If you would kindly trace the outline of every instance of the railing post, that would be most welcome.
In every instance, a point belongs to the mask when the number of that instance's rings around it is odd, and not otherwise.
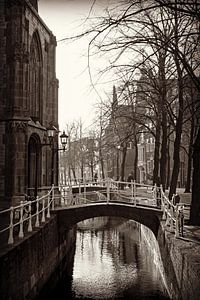
[[[176,205],[176,217],[175,232],[175,237],[178,238],[180,236],[179,231],[179,216],[178,209],[178,205]]]
[[[156,189],[156,200],[157,208],[160,208],[161,210],[161,187],[157,186]]]
[[[111,179],[107,178],[107,204],[109,204],[110,198],[110,180]]]
[[[169,214],[168,209],[167,207],[166,217],[165,226],[168,226],[169,222]]]
[[[134,179],[134,184],[133,188],[134,194],[134,205],[136,206],[137,205],[136,194],[136,182]]]
[[[69,203],[67,204],[71,205],[72,203],[73,197],[72,188],[72,184],[70,180],[68,191],[68,195]]]
[[[36,200],[36,218],[35,227],[39,227],[39,198],[37,195]]]
[[[184,206],[181,206],[181,211],[179,216],[180,226],[180,233],[181,237],[183,237],[184,223]]]
[[[45,198],[43,198],[42,201],[42,217],[41,222],[44,223],[45,221]]]
[[[79,184],[79,198],[81,195],[81,185],[80,180],[78,184]]]
[[[67,205],[68,203],[68,197],[66,189],[66,186],[64,189],[64,204]]]
[[[10,209],[10,221],[9,230],[9,234],[8,243],[9,245],[14,243],[13,234],[13,223],[14,209],[12,206]]]
[[[86,184],[85,177],[83,181],[84,181],[84,198],[86,198]]]
[[[50,195],[48,195],[47,202],[47,213],[46,217],[49,218],[50,218]]]
[[[184,211],[183,213],[184,206],[182,206],[176,205],[176,230],[175,237],[181,237],[179,236],[183,237],[184,221]]]
[[[117,181],[117,194],[119,197],[119,181]]]
[[[133,180],[131,180],[131,203],[133,203],[134,199],[134,189]]]
[[[20,204],[20,222],[19,220],[20,224],[19,236],[18,234],[19,238],[23,238],[24,237],[23,228],[23,212],[24,208],[23,201],[21,201]]]
[[[28,232],[32,232],[32,220],[31,205],[31,201],[29,201],[28,210],[29,217],[28,226]]]
[[[173,208],[171,204],[170,211],[170,217],[171,215],[170,224],[170,229],[172,232],[174,228],[173,227]]]
[[[162,220],[166,220],[166,216],[165,215],[166,213],[165,200],[163,188],[162,184],[160,188],[161,202],[161,209],[163,213],[162,216]]]
[[[156,206],[157,204],[157,186],[155,182],[153,190],[153,199]]]

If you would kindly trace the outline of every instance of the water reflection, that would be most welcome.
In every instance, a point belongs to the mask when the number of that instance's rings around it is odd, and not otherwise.
[[[79,224],[79,228],[77,234],[76,251],[72,278],[71,293],[70,298],[73,299],[168,299],[161,279],[161,275],[158,268],[154,263],[152,254],[143,243],[141,235],[140,227],[136,222],[115,218],[104,217],[86,221]]]

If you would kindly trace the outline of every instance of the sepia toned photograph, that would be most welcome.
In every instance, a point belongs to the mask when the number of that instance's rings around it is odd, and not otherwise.
[[[124,300],[200,300],[200,0],[0,0],[0,300]]]

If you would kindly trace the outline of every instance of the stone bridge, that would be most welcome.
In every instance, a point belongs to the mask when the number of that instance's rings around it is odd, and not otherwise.
[[[162,211],[155,208],[145,207],[139,206],[135,206],[131,204],[121,203],[116,203],[110,202],[109,204],[105,203],[96,203],[88,204],[77,206],[66,208],[68,207],[62,208],[58,208],[53,212],[57,214],[59,226],[60,233],[64,232],[67,228],[73,227],[77,223],[86,219],[103,216],[112,216],[124,218],[131,219],[146,226],[154,233],[155,237],[157,237],[158,231],[160,225],[160,221],[162,217]]]
[[[198,300],[200,294],[199,275],[199,269],[194,258],[191,261],[191,256],[196,250],[199,253],[197,245],[186,244],[185,241],[175,234],[174,222],[176,226],[176,220],[173,214],[171,219],[173,222],[166,223],[166,209],[170,203],[162,193],[162,205],[160,209],[156,201],[158,197],[156,191],[150,187],[143,187],[138,184],[133,183],[130,187],[125,184],[123,189],[107,184],[107,186],[82,186],[65,189],[57,196],[54,193],[54,187],[45,195],[35,200],[36,212],[32,217],[31,212],[31,206],[33,202],[29,201],[21,204],[15,208],[10,208],[3,213],[10,213],[10,225],[4,233],[9,234],[8,245],[7,249],[2,249],[0,257],[0,300],[15,299],[34,299],[51,276],[55,276],[56,281],[66,266],[69,271],[72,272],[76,241],[76,224],[81,221],[95,217],[110,216],[131,219],[147,227],[152,232],[156,239],[153,249],[160,254],[160,260],[163,274],[165,274],[166,284],[169,288],[169,294],[172,299],[179,299],[186,300],[191,299]],[[19,213],[19,221],[14,225],[14,209]],[[15,234],[17,229],[19,229],[18,239]],[[149,231],[150,241],[152,242],[152,237]]]

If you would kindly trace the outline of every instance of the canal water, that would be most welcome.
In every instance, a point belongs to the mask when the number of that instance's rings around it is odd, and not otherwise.
[[[155,250],[150,248],[146,242],[141,230],[141,226],[136,222],[119,218],[115,218],[101,217],[87,220],[78,224],[76,243],[76,248],[72,275],[64,274],[58,285],[52,294],[52,300],[56,294],[58,300],[71,299],[141,299],[169,299],[165,287],[162,275],[158,264],[156,264],[155,254]]]

